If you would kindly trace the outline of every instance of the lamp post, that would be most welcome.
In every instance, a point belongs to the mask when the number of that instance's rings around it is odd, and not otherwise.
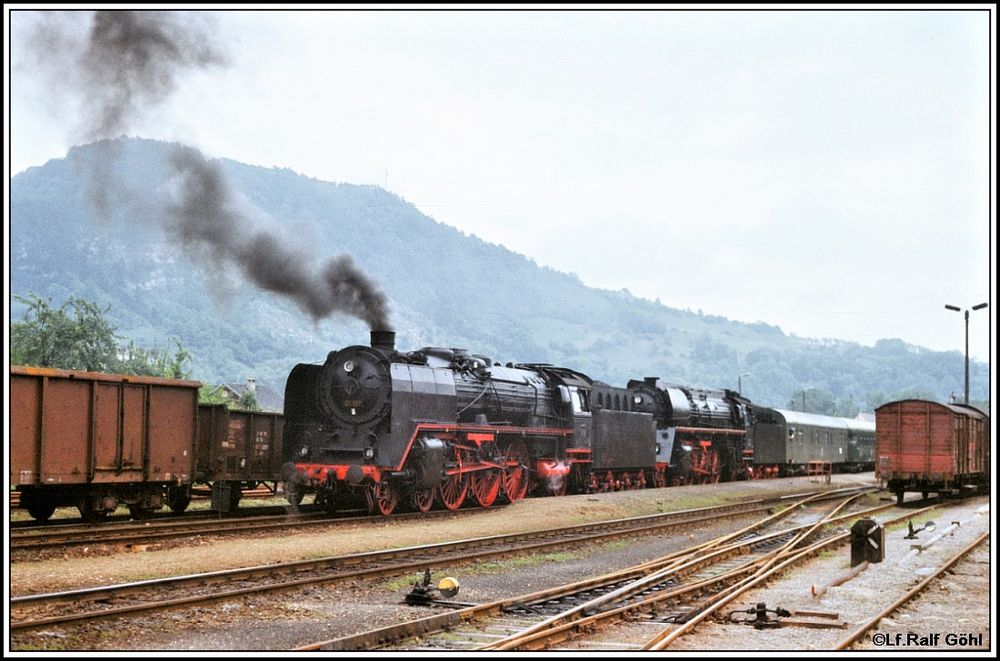
[[[964,310],[965,328],[965,359],[964,382],[964,404],[969,405],[969,360],[968,339],[969,309]],[[976,311],[988,307],[988,303],[983,303],[971,307],[971,311]],[[947,304],[944,305],[946,309],[958,312],[962,311],[960,307]]]
[[[748,371],[743,373],[738,376],[738,391],[741,396],[742,394],[742,378],[745,376],[750,376],[752,373]]]

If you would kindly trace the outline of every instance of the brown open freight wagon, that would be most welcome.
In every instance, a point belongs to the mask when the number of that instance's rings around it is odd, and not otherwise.
[[[21,503],[36,519],[47,519],[58,506],[77,506],[85,519],[99,520],[123,503],[137,516],[164,506],[164,496],[174,487],[190,484],[193,472],[193,451],[197,428],[198,381],[194,381],[30,367],[10,366],[10,484],[20,492]]]

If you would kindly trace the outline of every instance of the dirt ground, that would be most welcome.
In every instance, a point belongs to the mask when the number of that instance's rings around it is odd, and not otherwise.
[[[803,477],[778,480],[525,500],[507,507],[437,520],[432,524],[389,520],[374,526],[358,524],[318,531],[314,528],[278,536],[207,541],[199,545],[99,558],[76,557],[10,565],[11,594],[56,590],[252,565],[527,530],[717,504],[770,495],[779,490],[807,491],[822,486]],[[333,584],[284,595],[239,600],[197,609],[162,613],[125,622],[100,623],[18,634],[9,641],[13,650],[132,650],[174,652],[224,650],[288,650],[304,644],[429,615],[426,609],[401,605],[417,575],[364,583]],[[435,569],[435,580],[447,574],[458,578],[462,588],[456,600],[478,603],[521,594],[635,564],[740,527],[747,520],[733,520],[724,524],[685,528],[683,533],[612,542],[499,561]],[[745,649],[738,644],[702,638],[700,630],[688,649]],[[872,474],[834,476],[833,487],[874,483]],[[838,557],[826,572],[839,572],[841,561]],[[741,639],[750,627],[742,627],[731,635]],[[809,572],[810,581],[820,575]]]

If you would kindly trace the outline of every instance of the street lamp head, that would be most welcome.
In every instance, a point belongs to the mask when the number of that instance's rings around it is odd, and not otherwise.
[[[969,324],[970,310],[966,309],[964,314],[965,324],[965,355],[964,402],[967,406],[969,403],[969,352],[968,348],[969,340]],[[971,311],[976,311],[988,307],[988,303],[984,302],[971,307]],[[959,307],[947,304],[945,304],[945,309],[956,311],[961,311]]]

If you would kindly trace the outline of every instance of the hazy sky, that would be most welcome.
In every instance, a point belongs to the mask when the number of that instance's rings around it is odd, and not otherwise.
[[[801,336],[839,338],[868,344],[887,336],[938,350],[963,350],[962,316],[944,309],[946,302],[965,308],[989,300],[990,310],[971,313],[970,353],[988,360],[992,324],[990,142],[990,63],[989,11],[906,11],[446,11],[239,11],[214,14],[215,29],[231,63],[184,77],[172,97],[136,122],[132,135],[183,141],[213,155],[265,166],[287,167],[316,179],[385,186],[437,220],[576,275],[587,285],[630,292],[669,305],[751,322],[761,320]],[[37,15],[14,11],[10,18],[10,174],[64,155],[75,141],[75,100],[57,97],[23,54]]]

